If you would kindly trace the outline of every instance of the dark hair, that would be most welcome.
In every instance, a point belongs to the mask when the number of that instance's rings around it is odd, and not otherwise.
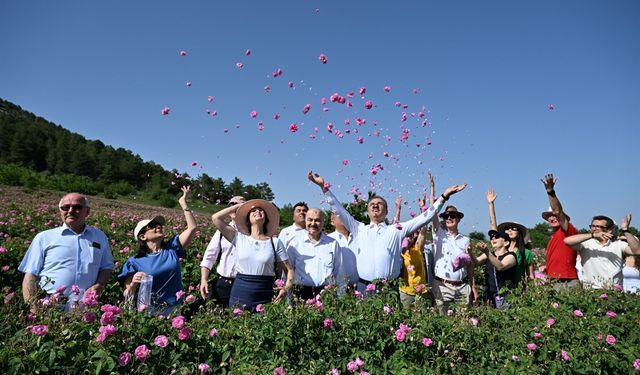
[[[266,214],[266,211],[265,213],[265,220],[263,224],[263,228],[262,229],[264,234],[268,233],[267,232],[269,220],[269,218]],[[250,231],[251,225],[249,215],[249,213],[246,218],[246,224]]]
[[[303,207],[307,210],[309,209],[308,204],[307,206],[306,202],[302,201],[297,203],[293,206],[293,210],[297,209],[295,208],[300,206]]]
[[[597,220],[601,221],[602,220],[606,221],[606,226],[608,229],[613,227],[614,225],[614,223],[612,219],[606,216],[602,215],[597,215],[592,218],[592,222]]]
[[[382,197],[378,195],[372,195],[367,201],[367,208],[369,204],[373,199],[379,199],[383,201],[386,209],[388,210],[388,204],[386,200]]]
[[[147,245],[145,241],[138,239],[137,242],[137,252],[134,258],[142,258],[147,256],[151,251]],[[165,247],[167,245],[167,241],[163,239],[163,240],[160,247],[161,249]]]

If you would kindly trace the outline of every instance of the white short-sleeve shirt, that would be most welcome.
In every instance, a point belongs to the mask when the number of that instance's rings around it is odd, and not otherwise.
[[[233,242],[236,249],[236,258],[235,269],[238,274],[271,276],[274,275],[275,265],[275,261],[287,261],[288,257],[281,241],[276,238],[265,240],[259,240],[255,239],[250,236],[237,232]]]
[[[602,245],[597,239],[590,239],[581,243],[579,251],[584,276],[583,281],[584,286],[596,289],[610,287],[614,284],[622,285],[623,281],[622,279],[623,257],[624,251],[628,244],[623,241],[615,241]]]

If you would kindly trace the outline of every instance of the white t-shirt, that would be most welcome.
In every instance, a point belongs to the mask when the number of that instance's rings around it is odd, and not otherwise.
[[[282,229],[277,238],[282,242],[284,247],[288,247],[289,243],[296,237],[302,235],[302,236],[306,235],[306,228],[298,227],[295,223],[283,229]]]
[[[603,246],[597,239],[590,239],[580,244],[579,255],[580,253],[584,277],[583,281],[584,287],[590,287],[594,289],[598,289],[606,287],[610,287],[614,284],[622,285],[623,252],[628,245],[625,241],[610,242]]]
[[[287,261],[288,257],[283,246],[282,242],[275,238],[268,240],[257,240],[247,235],[237,232],[233,242],[236,249],[236,257],[235,270],[240,274],[270,276],[274,275],[274,251],[276,256],[276,261]]]

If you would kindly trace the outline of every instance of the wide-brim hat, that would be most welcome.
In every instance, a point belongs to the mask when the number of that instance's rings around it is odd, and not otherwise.
[[[279,209],[272,203],[262,199],[253,199],[244,203],[237,209],[235,222],[237,226],[238,231],[246,235],[251,235],[251,230],[247,219],[250,211],[254,208],[261,208],[265,213],[268,221],[265,235],[271,237],[276,234],[279,223]]]
[[[138,222],[134,230],[134,238],[137,240],[140,233],[145,227],[152,223],[163,225],[165,224],[165,218],[162,216],[157,216],[152,219],[146,219]]]
[[[546,221],[548,221],[548,217],[551,216],[556,216],[556,213],[555,215],[550,207],[549,208],[547,211],[542,212],[541,217]],[[570,221],[570,217],[568,214],[564,213],[564,215],[567,219],[567,221]]]
[[[515,222],[503,222],[497,226],[497,230],[501,232],[506,232],[507,229],[512,228],[517,228],[519,233],[520,233],[521,238],[525,239],[528,233],[528,229],[523,225]]]
[[[230,205],[238,204],[242,204],[246,202],[244,197],[240,196],[235,196],[231,198],[228,203]]]
[[[488,231],[489,238],[491,238],[495,236],[497,236],[505,240],[510,242],[511,241],[507,233],[503,231],[489,230],[491,231]]]
[[[439,216],[442,219],[444,219],[445,215],[450,214],[451,214],[455,215],[458,219],[462,219],[464,216],[464,214],[462,212],[458,211],[456,207],[452,205],[450,205],[446,207],[444,212],[440,213]]]

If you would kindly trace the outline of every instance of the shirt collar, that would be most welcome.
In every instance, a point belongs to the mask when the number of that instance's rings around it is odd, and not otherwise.
[[[82,232],[78,233],[74,232],[66,223],[62,223],[64,224],[60,227],[61,229],[61,234],[71,234],[79,236],[82,235],[88,230],[89,226],[85,223],[85,225]]]

